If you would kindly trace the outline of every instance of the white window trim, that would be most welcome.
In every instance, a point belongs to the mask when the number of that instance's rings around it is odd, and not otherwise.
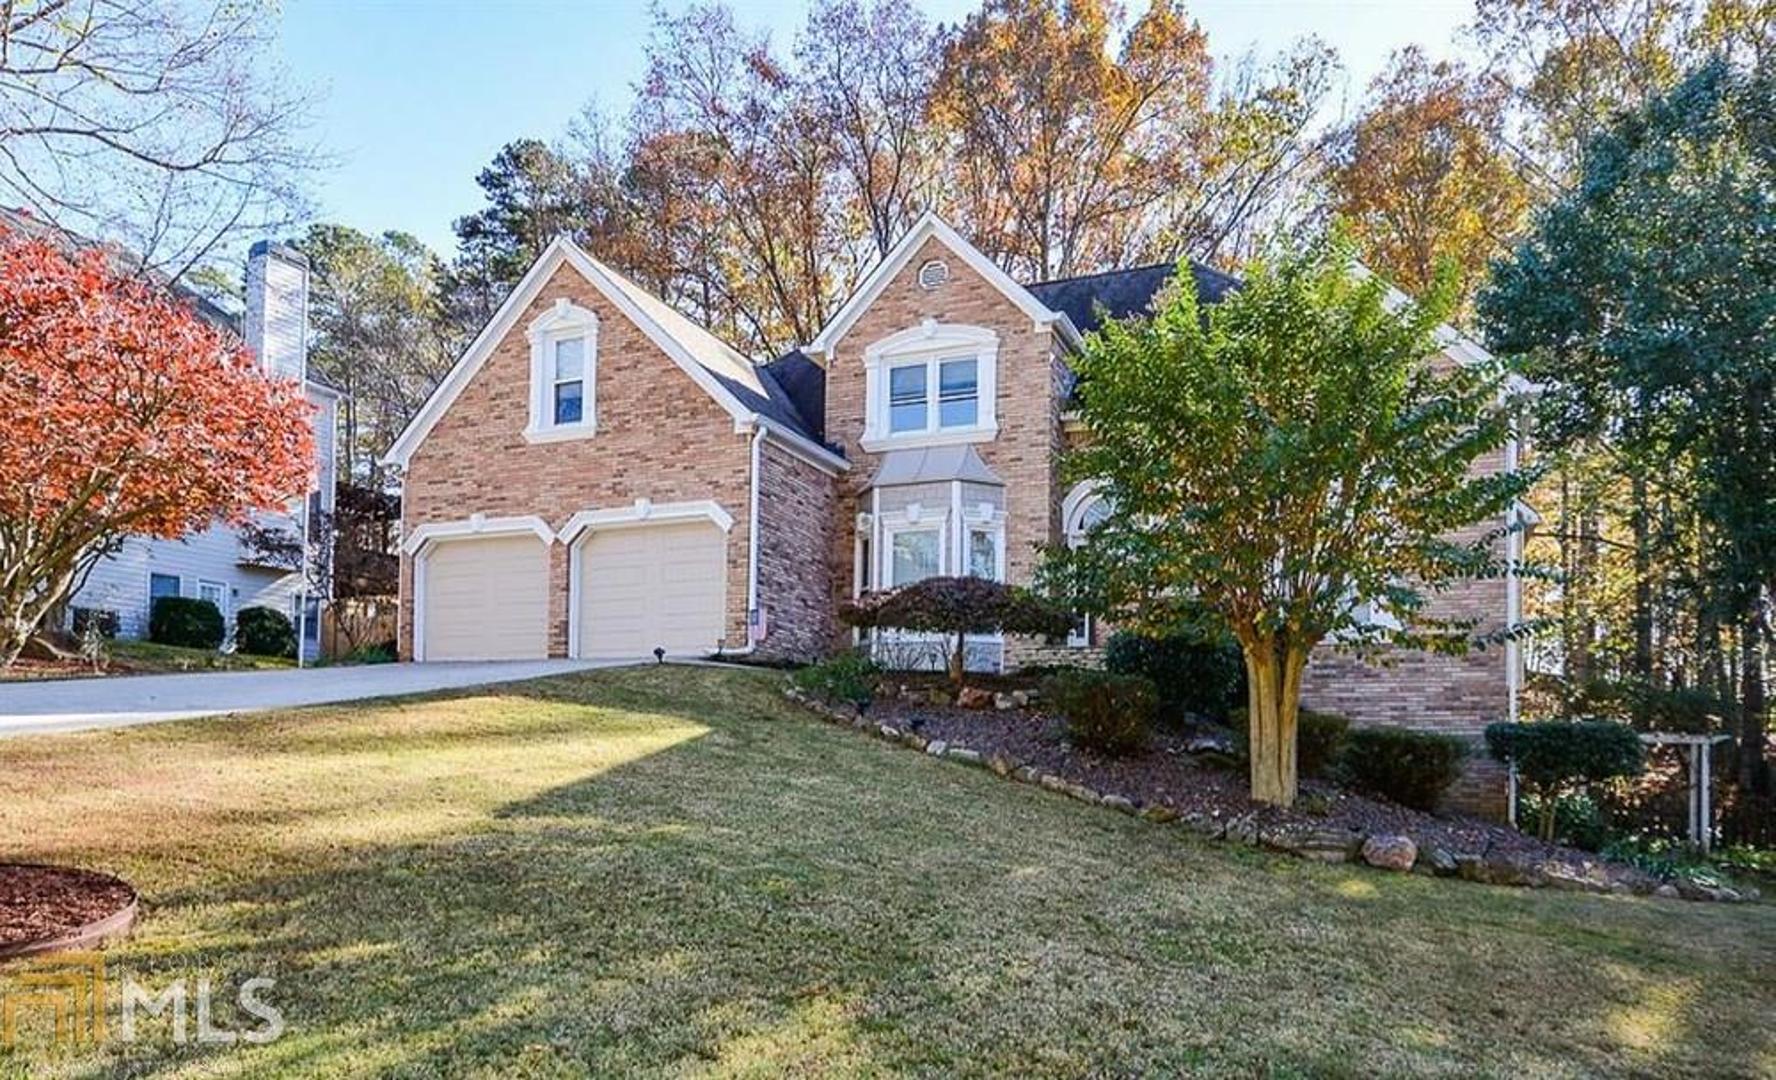
[[[1088,480],[1075,485],[1063,501],[1062,514],[1064,540],[1069,547],[1078,547],[1085,539],[1085,517],[1101,498],[1102,482],[1095,480]],[[1088,613],[1081,616],[1082,631],[1069,627],[1066,644],[1070,648],[1088,648],[1092,646],[1096,628],[1094,618]]]
[[[530,323],[526,333],[531,346],[530,401],[529,423],[522,434],[530,444],[592,437],[597,429],[596,386],[599,319],[594,311],[578,306],[566,298],[558,298],[551,309]],[[557,381],[554,376],[554,348],[558,342],[577,337],[584,338],[582,378],[582,421],[572,424],[554,424],[553,393]]]
[[[866,425],[859,445],[869,453],[894,448],[934,446],[989,441],[998,435],[996,407],[998,335],[990,329],[969,325],[940,323],[930,318],[919,325],[880,340],[865,348],[866,394]],[[927,366],[927,425],[923,430],[891,433],[888,371],[892,368],[922,362]],[[976,422],[969,427],[939,428],[940,362],[973,358],[976,362],[977,402]]]
[[[216,605],[225,622],[230,618],[231,598],[231,590],[229,585],[225,582],[209,579],[198,578],[196,585],[196,599],[207,599],[205,593],[206,587],[220,594],[220,601]]]

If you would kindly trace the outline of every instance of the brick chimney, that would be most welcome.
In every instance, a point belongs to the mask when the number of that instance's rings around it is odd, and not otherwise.
[[[308,260],[300,252],[282,243],[261,240],[250,248],[247,264],[243,337],[266,373],[299,380],[306,379],[308,335]]]

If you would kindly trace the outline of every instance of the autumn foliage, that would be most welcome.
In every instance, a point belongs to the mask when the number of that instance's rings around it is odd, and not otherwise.
[[[127,272],[110,253],[94,249],[75,254],[46,239],[0,232],[0,664],[10,664],[44,617],[76,590],[93,564],[130,534],[173,539],[223,521],[238,521],[255,509],[276,509],[307,490],[314,458],[309,409],[297,384],[265,378],[235,335],[206,321],[163,286]]]

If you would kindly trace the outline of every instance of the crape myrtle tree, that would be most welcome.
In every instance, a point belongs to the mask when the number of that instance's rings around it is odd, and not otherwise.
[[[1050,550],[1042,575],[1050,590],[1133,630],[1156,633],[1226,628],[1240,644],[1249,686],[1251,796],[1258,801],[1289,806],[1297,791],[1296,724],[1303,673],[1314,648],[1331,637],[1357,648],[1387,643],[1456,653],[1485,643],[1477,622],[1434,617],[1426,602],[1454,581],[1505,572],[1501,536],[1506,511],[1525,488],[1524,476],[1476,468],[1513,436],[1509,374],[1502,364],[1436,362],[1437,334],[1454,296],[1448,274],[1418,303],[1405,301],[1380,281],[1356,269],[1349,241],[1336,233],[1251,263],[1244,286],[1210,309],[1200,307],[1186,266],[1162,295],[1151,318],[1108,322],[1075,359],[1080,413],[1091,439],[1063,462],[1070,482],[1095,482],[1110,511],[1079,548]]]
[[[950,577],[941,575],[889,590],[870,593],[841,605],[840,616],[846,624],[868,629],[892,629],[942,635],[948,672],[954,687],[960,691],[965,679],[965,644],[967,634],[1010,633],[1049,636],[1065,634],[1072,621],[1067,612],[1025,589],[972,576]]]
[[[74,255],[50,240],[0,233],[0,667],[10,666],[39,625],[84,583],[93,566],[131,534],[173,539],[258,509],[274,509],[306,490],[314,460],[309,408],[295,383],[266,378],[236,337],[204,320],[169,292],[123,270],[100,248]]]

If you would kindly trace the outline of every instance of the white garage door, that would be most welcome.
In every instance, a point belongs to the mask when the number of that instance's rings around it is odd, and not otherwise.
[[[422,585],[423,623],[422,658],[427,661],[544,658],[547,654],[547,613],[548,579],[547,548],[537,536],[527,535],[455,540],[435,543],[426,556]]]
[[[586,657],[634,657],[649,655],[657,646],[678,658],[700,656],[713,650],[723,636],[726,574],[725,533],[711,522],[596,530],[579,545],[579,583],[577,609],[579,655]]]

